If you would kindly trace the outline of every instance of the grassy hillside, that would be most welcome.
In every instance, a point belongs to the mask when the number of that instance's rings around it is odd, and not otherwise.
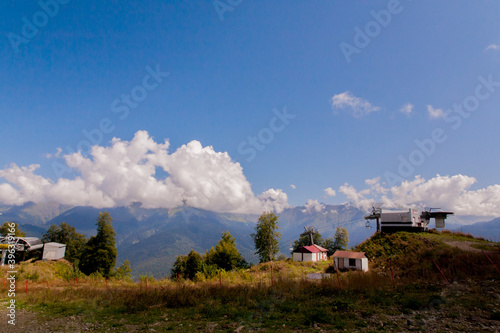
[[[413,234],[408,232],[387,235],[377,234],[356,248],[365,251],[370,260],[372,269],[367,273],[357,272],[340,272],[338,278],[329,261],[318,263],[300,263],[288,261],[259,264],[247,270],[224,272],[210,280],[186,281],[143,279],[138,282],[110,280],[107,286],[102,279],[80,277],[78,287],[75,280],[63,274],[47,272],[67,263],[38,263],[21,265],[19,277],[20,288],[26,279],[30,279],[30,290],[27,294],[21,289],[17,296],[21,319],[26,318],[25,330],[41,325],[59,331],[98,331],[115,330],[120,332],[143,331],[213,332],[220,331],[304,332],[333,331],[365,332],[384,331],[469,331],[497,332],[500,325],[500,289],[497,281],[500,276],[479,249],[485,249],[496,264],[500,265],[497,244],[474,238],[464,234],[438,233]],[[307,273],[332,271],[331,279],[307,280]],[[451,283],[446,284],[432,261],[436,261]],[[392,286],[390,268],[391,259],[396,280],[396,290]],[[57,278],[47,287],[43,280],[51,276]],[[41,270],[35,283],[32,270]],[[7,301],[6,292],[1,292],[1,300]]]
[[[417,233],[399,232],[391,234],[374,234],[371,238],[356,246],[353,250],[365,252],[370,261],[370,269],[387,273],[392,260],[393,269],[399,279],[437,281],[442,277],[436,273],[436,263],[450,281],[455,281],[470,278],[483,278],[489,274],[493,267],[487,258],[481,251],[484,250],[489,251],[489,256],[498,261],[500,253],[498,249],[499,243],[490,242],[481,238],[476,238],[469,234],[447,231],[439,232],[433,230],[423,233]]]

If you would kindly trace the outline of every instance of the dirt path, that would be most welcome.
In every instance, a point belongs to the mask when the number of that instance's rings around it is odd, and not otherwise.
[[[11,325],[7,323],[7,311],[3,307],[0,311],[1,324],[0,325],[2,332],[33,332],[37,333],[42,332],[81,332],[90,330],[89,324],[84,323],[77,317],[73,316],[66,318],[50,318],[31,312],[23,310],[16,310],[16,315],[15,326]]]
[[[479,249],[471,247],[471,244],[478,244],[474,242],[455,241],[445,241],[445,244],[459,248],[466,251],[481,252]]]

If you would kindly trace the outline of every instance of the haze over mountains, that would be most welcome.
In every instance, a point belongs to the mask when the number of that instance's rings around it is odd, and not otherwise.
[[[99,212],[107,210],[113,218],[113,225],[117,233],[118,265],[125,259],[130,260],[134,276],[149,274],[159,277],[169,274],[176,256],[187,253],[192,249],[202,253],[219,242],[222,231],[228,231],[235,237],[238,248],[247,261],[256,263],[258,259],[254,254],[254,245],[250,236],[260,215],[251,214],[221,213],[185,206],[169,209],[160,208],[154,209],[145,209],[139,202],[129,206],[105,209],[80,206],[73,207],[54,203],[35,204],[31,202],[20,206],[0,206],[0,221],[13,221],[22,225],[21,229],[28,232],[29,236],[40,237],[50,225],[65,222],[73,226],[80,232],[90,235],[95,233],[95,223]],[[303,230],[305,226],[314,226],[325,239],[334,235],[336,226],[345,226],[349,232],[350,246],[357,244],[371,235],[375,230],[375,224],[371,224],[371,228],[366,228],[366,222],[363,217],[366,213],[351,204],[335,205],[313,205],[309,203],[304,206],[288,208],[279,213],[281,238],[280,245],[280,252],[288,256],[290,246]],[[461,230],[495,240],[500,238],[500,217],[489,222],[463,226]],[[450,229],[461,227],[453,221],[446,226]]]

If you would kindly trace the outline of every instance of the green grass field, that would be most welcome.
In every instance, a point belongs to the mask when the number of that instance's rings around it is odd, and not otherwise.
[[[19,265],[17,301],[20,317],[30,314],[37,317],[30,319],[31,325],[45,325],[53,331],[175,331],[182,332],[217,331],[238,332],[257,331],[268,332],[337,331],[358,332],[413,331],[476,331],[495,332],[500,329],[500,276],[481,251],[464,250],[447,244],[447,242],[470,242],[481,247],[494,248],[499,245],[457,234],[424,233],[420,234],[397,233],[390,235],[375,235],[355,249],[365,251],[370,260],[370,272],[349,272],[333,273],[330,279],[308,280],[307,273],[331,271],[331,261],[316,263],[300,263],[288,261],[261,264],[246,270],[226,272],[209,280],[199,281],[185,281],[159,280],[144,277],[139,281],[105,280],[99,277],[79,277],[77,286],[75,273],[69,264],[62,262],[41,262]],[[391,260],[397,289],[393,290],[390,270]],[[490,251],[490,257],[498,266],[500,255]],[[432,260],[438,264],[450,283],[446,283]],[[9,300],[4,289],[0,295],[4,305]],[[25,283],[28,278],[28,290],[26,294]]]

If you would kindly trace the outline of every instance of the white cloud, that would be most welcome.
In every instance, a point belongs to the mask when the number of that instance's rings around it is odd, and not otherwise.
[[[270,189],[258,196],[254,195],[239,163],[234,162],[227,153],[217,152],[210,146],[204,147],[197,141],[192,141],[169,154],[169,142],[156,143],[146,131],[138,131],[130,142],[114,138],[110,147],[93,146],[91,152],[91,157],[85,157],[78,153],[63,156],[68,166],[78,172],[79,176],[74,179],[61,178],[54,182],[34,173],[39,166],[19,167],[13,163],[9,168],[0,170],[0,177],[5,179],[6,183],[0,185],[0,202],[6,204],[21,204],[28,201],[40,202],[47,200],[70,205],[87,205],[99,208],[129,205],[134,202],[141,202],[145,208],[171,208],[181,205],[185,199],[189,206],[223,212],[260,213],[264,210],[275,210],[279,212],[288,207],[287,196],[282,190]],[[157,167],[163,169],[169,175],[161,180],[155,177]]]
[[[477,182],[475,178],[459,174],[454,176],[438,176],[428,180],[416,175],[415,180],[402,182],[399,186],[395,186],[391,188],[384,188],[380,182],[380,177],[365,182],[370,188],[358,192],[352,185],[346,184],[340,187],[339,191],[345,195],[356,206],[368,211],[375,203],[381,203],[383,208],[392,209],[415,207],[439,207],[443,209],[453,211],[458,215],[493,216],[500,216],[500,185],[496,184],[478,190],[470,190],[471,186]]]
[[[336,195],[336,191],[334,190],[330,187],[329,187],[324,190],[324,191],[327,196],[335,197]]]
[[[258,201],[259,202],[255,203],[256,208],[252,206],[250,212],[258,212],[275,210],[279,213],[285,209],[290,207],[288,201],[287,194],[280,189],[274,190],[276,189],[270,189],[257,196]]]
[[[485,50],[500,50],[500,45],[498,44],[489,44],[491,45],[487,46]]]
[[[438,108],[435,108],[431,105],[427,105],[427,109],[430,117],[432,119],[439,118],[443,118],[445,115],[443,110]]]
[[[414,105],[410,103],[407,103],[401,107],[399,111],[404,114],[408,115],[409,116],[412,112],[413,114]]]
[[[357,97],[353,95],[348,91],[335,95],[330,99],[332,109],[350,109],[350,113],[357,118],[368,115],[372,112],[379,111],[381,107],[374,106],[368,101],[364,99]]]
[[[320,203],[316,200],[309,199],[305,205],[305,209],[302,210],[303,213],[312,213],[313,211],[320,212],[325,208],[325,205]]]
[[[296,189],[296,186],[292,184],[289,186],[293,189]]]
[[[53,157],[60,157],[62,152],[62,149],[61,148],[57,148],[57,150],[55,154],[51,154],[49,153],[45,154],[45,157],[49,159]]]

